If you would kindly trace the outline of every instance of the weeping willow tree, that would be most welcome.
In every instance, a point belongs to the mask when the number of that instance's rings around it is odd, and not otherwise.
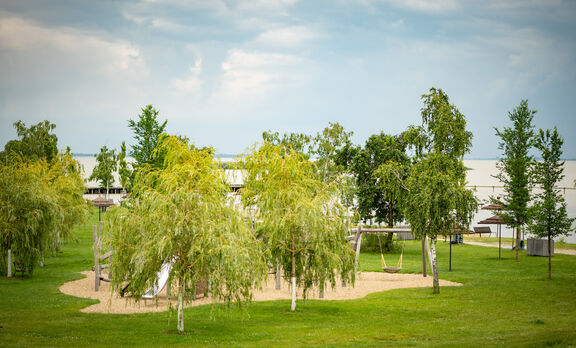
[[[82,197],[84,187],[77,162],[73,160],[69,153],[62,153],[51,163],[41,160],[26,162],[19,158],[3,161],[0,165],[0,221],[0,247],[2,251],[2,270],[7,269],[6,275],[11,276],[13,262],[32,273],[34,268],[38,263],[43,264],[44,253],[58,250],[61,241],[74,238],[71,232],[72,226],[82,220],[86,213],[86,204]]]
[[[265,274],[261,243],[255,239],[246,220],[227,199],[229,189],[224,180],[223,170],[219,169],[210,151],[197,149],[173,137],[164,137],[154,152],[163,154],[164,163],[161,169],[157,167],[142,168],[136,175],[132,193],[135,198],[124,207],[113,208],[108,216],[109,246],[115,253],[110,267],[114,276],[112,288],[121,292],[125,279],[130,283],[125,292],[137,301],[154,285],[157,275],[163,264],[169,263],[173,266],[167,285],[178,292],[178,331],[184,331],[183,302],[194,295],[195,284],[208,280],[208,290],[213,297],[229,302],[234,301],[240,303],[251,299],[251,293],[254,284],[259,284]]]
[[[301,154],[284,146],[275,146],[269,143],[265,143],[253,150],[252,154],[243,159],[242,164],[246,171],[245,187],[241,192],[243,201],[246,207],[253,207],[258,213],[258,221],[255,225],[256,234],[263,240],[267,248],[270,264],[279,263],[284,270],[286,277],[290,276],[292,285],[292,310],[296,309],[296,288],[300,285],[305,296],[310,287],[317,286],[322,292],[327,282],[334,288],[338,274],[343,279],[352,281],[353,263],[353,253],[345,239],[348,228],[344,218],[344,208],[336,201],[337,193],[336,186],[325,183],[316,178],[317,168]]]

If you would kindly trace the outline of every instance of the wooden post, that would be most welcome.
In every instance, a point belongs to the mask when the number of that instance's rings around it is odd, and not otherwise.
[[[99,252],[99,242],[98,233],[96,225],[94,225],[93,228],[93,235],[95,240],[94,245],[94,266],[95,282],[95,286],[94,288],[96,292],[99,291],[100,279],[100,273]]]

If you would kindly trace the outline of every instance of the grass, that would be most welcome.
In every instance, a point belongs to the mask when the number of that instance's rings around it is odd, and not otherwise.
[[[448,243],[439,242],[438,249],[441,278],[461,282],[463,287],[442,287],[440,295],[433,295],[430,288],[402,289],[372,294],[362,299],[347,301],[299,301],[297,312],[290,312],[289,300],[252,303],[245,312],[234,308],[228,311],[224,306],[201,306],[185,310],[185,334],[176,333],[175,313],[158,313],[123,315],[87,314],[78,311],[96,301],[68,296],[58,292],[58,287],[65,282],[81,277],[78,272],[89,268],[92,262],[91,243],[91,228],[88,224],[78,229],[80,244],[69,243],[58,257],[48,259],[44,268],[38,268],[32,277],[0,279],[0,346],[227,346],[382,346],[496,346],[563,347],[576,345],[576,256],[556,254],[553,259],[553,279],[547,280],[547,259],[522,255],[517,263],[511,250],[503,250],[503,260],[498,260],[498,249],[465,245],[453,246],[452,272],[448,272]],[[406,241],[402,273],[421,273],[421,258],[418,241]],[[380,268],[380,254],[362,254],[360,261],[363,270],[377,272]],[[388,264],[396,264],[399,253],[385,256]]]

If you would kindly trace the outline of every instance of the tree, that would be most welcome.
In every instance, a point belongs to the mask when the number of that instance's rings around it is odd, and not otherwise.
[[[344,210],[335,197],[335,187],[316,179],[316,166],[303,155],[286,146],[275,146],[269,143],[265,143],[244,159],[243,164],[247,172],[245,188],[241,190],[242,198],[246,207],[254,207],[258,214],[258,222],[255,227],[257,235],[264,241],[271,264],[280,263],[286,275],[290,274],[292,286],[292,310],[296,309],[296,289],[298,285],[303,288],[304,296],[311,287],[315,285],[323,291],[326,281],[335,286],[337,273],[343,280],[352,280],[353,253],[345,239],[348,229],[344,217]]]
[[[375,218],[377,222],[384,222],[391,227],[403,218],[400,206],[402,201],[405,196],[402,192],[402,186],[400,182],[406,179],[410,162],[406,152],[406,144],[401,137],[381,133],[377,135],[372,135],[366,142],[364,148],[353,146],[349,143],[337,153],[337,163],[344,165],[347,169],[356,179],[358,205],[357,209],[362,219],[370,219]],[[391,251],[393,234],[389,233],[385,241],[384,249]]]
[[[32,161],[43,159],[50,163],[58,157],[57,140],[57,136],[51,132],[57,127],[48,121],[41,122],[28,128],[21,120],[14,123],[19,139],[9,141],[5,146],[4,152],[0,154],[0,158],[5,158],[10,154],[19,156],[20,158]]]
[[[120,179],[120,183],[122,187],[125,191],[130,191],[131,187],[130,186],[133,179],[134,171],[130,168],[130,164],[126,160],[126,145],[124,140],[121,145],[121,149],[117,157],[118,168],[118,172]]]
[[[542,192],[536,194],[536,201],[531,209],[532,211],[532,220],[528,227],[529,231],[537,236],[542,238],[547,237],[548,241],[548,278],[551,279],[551,239],[558,236],[566,235],[572,231],[572,224],[575,219],[567,217],[566,205],[565,201],[559,190],[554,187],[564,178],[564,161],[561,161],[563,140],[555,127],[553,131],[540,129],[535,141],[535,146],[540,152],[542,157],[542,161],[535,163],[534,174],[535,183],[540,185]]]
[[[313,152],[317,157],[316,162],[320,175],[320,179],[325,182],[333,181],[338,179],[344,168],[336,164],[336,158],[337,152],[349,142],[353,132],[345,132],[344,128],[338,123],[330,123],[320,134],[320,132],[313,138],[314,146]]]
[[[207,286],[212,296],[228,302],[250,300],[253,285],[258,284],[266,274],[260,242],[254,238],[246,220],[226,199],[229,189],[225,183],[223,171],[219,169],[210,151],[199,150],[171,136],[163,138],[157,150],[164,153],[162,168],[150,168],[137,174],[133,188],[138,200],[130,198],[125,206],[111,209],[106,225],[110,232],[109,247],[116,252],[110,268],[114,276],[112,288],[120,292],[125,279],[131,282],[126,291],[137,301],[156,282],[156,275],[163,264],[172,263],[172,269],[168,284],[177,289],[178,305],[178,331],[184,331],[183,306],[184,296],[192,297],[196,284],[207,280]],[[153,154],[152,161],[157,161]]]
[[[100,149],[100,153],[94,156],[96,159],[97,163],[92,172],[88,180],[97,180],[100,184],[100,188],[106,189],[106,197],[108,197],[109,191],[110,186],[113,186],[115,181],[113,173],[117,170],[117,160],[114,149],[108,149],[105,145]]]
[[[503,210],[500,215],[509,226],[516,229],[516,261],[518,261],[518,255],[521,236],[521,229],[529,220],[529,211],[528,204],[531,200],[531,191],[533,184],[533,158],[529,153],[533,144],[534,134],[532,122],[536,110],[529,110],[527,100],[522,100],[519,106],[510,113],[509,117],[513,124],[512,128],[506,127],[501,131],[495,128],[496,134],[500,138],[499,149],[504,151],[503,156],[497,163],[498,173],[495,177],[503,183],[505,192],[501,199]]]
[[[477,208],[477,202],[472,191],[466,189],[466,175],[463,160],[464,153],[470,152],[472,133],[466,130],[466,122],[464,117],[454,105],[450,104],[448,96],[440,89],[431,88],[429,93],[422,96],[424,106],[421,110],[422,116],[422,126],[412,127],[404,134],[407,140],[415,150],[415,163],[410,170],[406,184],[407,195],[404,210],[405,217],[415,235],[422,238],[430,237],[430,246],[434,293],[439,293],[439,279],[435,245],[439,234],[448,235],[456,228],[468,228],[473,215]]]
[[[313,152],[312,145],[312,138],[308,135],[301,133],[286,133],[281,136],[278,132],[273,132],[270,130],[262,133],[262,137],[264,141],[277,146],[279,145],[287,147],[286,148],[306,156],[307,160]]]
[[[165,129],[167,123],[167,119],[161,124],[159,123],[158,118],[159,111],[153,108],[153,105],[148,105],[141,109],[141,113],[137,122],[133,120],[128,120],[128,125],[133,131],[136,144],[132,146],[132,150],[130,154],[135,160],[134,168],[136,169],[145,164],[153,165],[154,163],[159,164],[163,162],[161,156],[153,156],[153,153],[159,142],[160,138]]]
[[[57,154],[57,136],[51,133],[55,126],[46,120],[27,129],[22,121],[17,121],[15,125],[20,139],[8,141],[0,157],[0,229],[1,270],[7,269],[7,273],[10,277],[13,259],[31,274],[38,263],[43,264],[43,258],[46,251],[57,251],[62,240],[72,239],[71,227],[85,217],[86,209],[82,195],[85,190],[78,163],[73,159],[69,149],[64,153]]]

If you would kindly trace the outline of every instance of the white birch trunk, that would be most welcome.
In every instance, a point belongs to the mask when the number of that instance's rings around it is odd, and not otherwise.
[[[276,282],[275,287],[276,290],[280,290],[281,288],[281,266],[279,260],[277,260],[276,271],[275,278]]]
[[[182,332],[184,331],[184,327],[183,308],[183,290],[182,288],[179,292],[178,297],[178,301],[177,320],[177,325],[178,331]]]
[[[433,267],[432,262],[432,256],[429,241],[426,235],[425,237],[425,241],[426,249],[428,257],[428,258],[430,265],[430,266],[431,271]]]
[[[357,241],[356,248],[355,264],[354,271],[354,281],[356,281],[357,275],[358,265],[362,239],[362,233],[360,233]]]
[[[292,295],[291,310],[294,311],[295,311],[296,307],[296,277],[293,276],[291,279],[292,285]]]
[[[11,249],[8,249],[8,257],[7,272],[7,276],[8,278],[12,277],[12,260]]]
[[[433,293],[435,294],[440,294],[439,279],[438,269],[437,265],[436,250],[435,245],[436,247],[436,238],[431,238],[430,243],[430,252],[431,256],[430,260],[433,273]]]

